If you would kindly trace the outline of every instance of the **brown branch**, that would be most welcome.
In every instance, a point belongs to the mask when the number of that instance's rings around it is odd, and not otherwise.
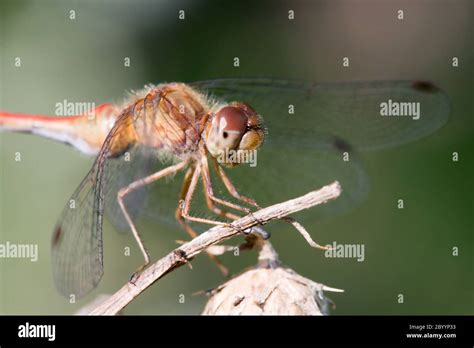
[[[176,268],[181,266],[200,253],[209,247],[232,237],[259,224],[265,224],[273,220],[284,218],[289,215],[316,205],[323,204],[330,200],[337,198],[341,192],[341,188],[337,181],[316,191],[310,192],[300,197],[270,206],[253,213],[233,222],[231,226],[216,226],[201,234],[192,240],[182,245],[144,270],[134,282],[135,283],[128,282],[114,294],[91,311],[89,315],[115,315],[143,292],[147,288],[159,279]]]

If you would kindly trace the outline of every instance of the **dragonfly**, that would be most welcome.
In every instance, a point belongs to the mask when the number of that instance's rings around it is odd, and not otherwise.
[[[223,78],[189,83],[166,83],[145,86],[143,90],[132,92],[122,104],[101,103],[91,114],[61,117],[0,112],[0,130],[32,133],[72,145],[82,152],[96,156],[93,166],[73,194],[55,226],[52,239],[53,273],[57,288],[65,295],[84,296],[97,286],[103,274],[103,221],[105,214],[118,230],[131,230],[144,257],[144,267],[149,264],[150,258],[136,226],[139,217],[156,217],[163,222],[177,221],[191,238],[198,234],[193,224],[227,224],[263,204],[279,202],[335,180],[339,181],[343,189],[341,197],[318,210],[299,214],[301,221],[315,221],[350,209],[366,198],[370,184],[359,153],[366,150],[376,150],[402,145],[432,134],[448,121],[451,103],[445,92],[429,81],[367,81],[324,83],[262,78]],[[384,116],[381,110],[387,103],[391,105],[419,105],[420,117],[398,116]],[[200,209],[205,206],[208,213],[192,213],[191,205]],[[245,162],[251,154],[257,159],[255,167]],[[224,273],[226,269],[214,255],[210,254]],[[204,189],[199,199],[195,193],[200,184]],[[181,180],[165,180],[178,175],[182,176]],[[157,193],[150,195],[152,185]],[[236,186],[244,187],[245,194]]]

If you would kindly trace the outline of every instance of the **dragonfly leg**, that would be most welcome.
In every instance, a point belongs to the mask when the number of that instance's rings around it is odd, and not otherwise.
[[[219,164],[215,158],[212,158],[215,169],[220,179],[221,179],[229,193],[230,194],[235,198],[240,200],[248,204],[257,207],[255,208],[260,208],[260,206],[252,199],[243,195],[241,195],[235,187],[230,179],[225,172],[223,168]]]
[[[184,205],[188,205],[187,212],[188,213],[193,194],[196,188],[197,182],[199,178],[200,174],[196,174],[196,168],[190,167],[186,173],[183,183],[180,196],[180,205],[177,207],[175,216],[177,220],[181,225],[186,232],[191,238],[195,238],[198,234],[185,220],[189,218],[189,214],[183,215]],[[226,276],[230,273],[228,270],[214,254],[207,252],[208,256],[214,261],[222,273]]]
[[[117,195],[117,199],[122,211],[129,225],[142,253],[144,257],[145,261],[144,265],[139,269],[139,271],[148,265],[150,261],[148,253],[145,248],[142,240],[127,210],[125,206],[124,200],[125,196],[137,189],[144,186],[170,175],[175,173],[182,169],[187,165],[188,161],[183,161],[175,165],[170,166],[151,175],[140,179],[131,183],[125,187],[119,190]]]
[[[190,182],[184,201],[182,199],[180,202],[181,215],[184,219],[205,224],[216,225],[229,225],[229,223],[210,219],[202,218],[189,215],[190,207],[193,195],[196,189],[199,178],[201,175],[201,166],[198,165],[195,169]]]
[[[207,156],[202,156],[201,164],[202,172],[202,178],[204,189],[204,191],[207,207],[216,214],[229,219],[236,220],[240,218],[240,216],[221,209],[217,207],[215,203],[218,203],[227,207],[247,213],[251,211],[247,208],[219,198],[214,195],[212,183],[209,169],[207,160]]]

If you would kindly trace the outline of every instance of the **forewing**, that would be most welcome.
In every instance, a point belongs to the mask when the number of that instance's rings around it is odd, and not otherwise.
[[[107,170],[107,183],[105,191],[105,215],[116,231],[127,233],[131,231],[130,227],[118,203],[117,196],[119,190],[127,186],[132,182],[150,175],[164,166],[156,152],[156,150],[148,147],[140,146],[134,144],[121,156],[110,158],[106,162]],[[151,187],[142,187],[127,195],[124,199],[125,205],[129,214],[134,222],[142,215],[143,210],[147,205],[150,194]],[[160,199],[165,199],[162,195]]]
[[[53,238],[53,273],[56,284],[61,293],[67,296],[73,294],[77,297],[83,296],[97,285],[103,273],[103,263],[102,232],[104,209],[110,205],[104,201],[116,202],[116,191],[121,185],[125,185],[127,176],[131,182],[136,174],[133,170],[135,159],[142,160],[138,153],[142,154],[142,149],[134,142],[130,132],[133,122],[133,117],[125,111],[118,119],[106,139],[92,168],[72,196],[64,210],[56,226]],[[112,216],[118,216],[116,209],[112,209]],[[110,207],[116,207],[114,202]],[[120,219],[118,224],[123,223]]]
[[[285,131],[291,129],[294,135],[298,130],[308,130],[335,135],[358,149],[374,149],[406,143],[430,134],[445,124],[449,116],[450,104],[448,98],[442,90],[429,82],[415,81],[379,81],[317,84],[308,82],[268,79],[218,79],[191,83],[195,87],[226,101],[241,101],[250,104],[264,119],[270,134],[278,129]],[[413,114],[419,105],[420,117],[412,116],[381,116],[383,103],[393,106],[397,103],[420,103],[418,104],[400,104],[406,112],[410,107]]]
[[[385,81],[318,84],[307,82],[256,78],[258,79],[220,79],[191,83],[192,86],[222,101],[241,101],[249,104],[262,116],[267,133],[264,145],[258,152],[257,167],[242,166],[229,172],[239,190],[255,199],[262,205],[272,204],[314,190],[335,180],[339,180],[343,189],[341,197],[334,201],[301,214],[305,217],[317,219],[346,211],[365,198],[369,189],[369,178],[357,151],[390,147],[409,142],[430,134],[439,128],[447,121],[449,114],[449,101],[443,91],[428,82],[402,81]],[[419,118],[406,116],[381,116],[382,104],[391,102],[419,103],[421,114]]]
[[[103,269],[102,258],[102,232],[96,228],[97,223],[94,214],[95,205],[94,201],[97,171],[95,164],[73,194],[63,211],[54,231],[52,245],[53,274],[56,285],[59,291],[66,296],[74,295],[80,297],[95,287],[101,278]]]
[[[340,197],[335,200],[301,213],[297,216],[303,221],[313,221],[337,215],[346,212],[365,199],[369,189],[370,182],[358,153],[348,144],[341,139],[331,135],[308,131],[295,133],[273,134],[269,129],[268,140],[258,152],[255,167],[245,164],[227,171],[233,182],[241,193],[254,199],[262,206],[266,206],[294,198],[327,185],[337,180],[341,184],[343,191]]]

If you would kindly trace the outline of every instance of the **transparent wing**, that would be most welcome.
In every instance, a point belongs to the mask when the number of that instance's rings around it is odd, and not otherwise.
[[[262,206],[266,206],[284,201],[298,196],[319,188],[336,180],[340,182],[344,191],[339,199],[298,214],[298,218],[303,221],[312,221],[335,216],[346,212],[364,200],[369,190],[370,182],[362,161],[358,153],[341,139],[330,135],[308,131],[303,138],[300,131],[297,136],[291,133],[268,135],[266,143],[257,153],[256,164],[255,168],[246,163],[231,169],[224,169],[240,193],[255,199]],[[154,220],[162,224],[172,225],[176,224],[174,216],[178,194],[180,190],[181,180],[177,178],[172,181],[156,183],[143,210],[147,219]],[[200,186],[193,198],[191,212],[193,216],[222,220],[222,218],[211,213],[208,209],[201,193],[203,188],[200,181]],[[218,178],[214,170],[212,170],[212,182],[216,195],[238,204],[242,203],[230,197],[222,183]],[[200,232],[210,227],[202,224],[193,224],[194,228]],[[170,204],[164,203],[164,197],[169,197]]]
[[[431,134],[448,121],[450,106],[449,100],[443,91],[429,82],[415,81],[379,81],[317,84],[307,82],[257,78],[258,79],[221,79],[197,82],[189,84],[225,101],[242,101],[249,104],[262,115],[269,130],[269,134],[291,130],[292,135],[301,130],[308,130],[332,134],[359,149],[374,149],[394,146],[412,141]],[[387,103],[387,107],[393,111],[396,103],[401,103],[398,112],[406,111],[414,113],[419,104],[419,118],[406,116],[381,116],[382,103]]]
[[[370,181],[358,151],[394,146],[428,135],[443,125],[449,117],[449,100],[440,89],[427,82],[393,81],[316,84],[307,82],[266,79],[219,79],[189,83],[193,87],[223,101],[242,101],[248,103],[263,116],[267,131],[265,143],[257,154],[257,167],[243,165],[227,171],[241,193],[252,197],[262,205],[272,204],[318,188],[335,180],[340,181],[344,191],[340,198],[328,204],[301,214],[310,218],[318,219],[339,214],[348,210],[364,200],[369,191]],[[162,197],[172,197],[179,191],[180,179],[169,182],[161,182],[154,185],[154,191],[143,210],[147,217],[162,223],[175,224],[174,211],[176,204],[166,205]],[[381,117],[380,112],[380,103],[389,101],[420,102],[421,117],[417,120],[409,117]],[[197,194],[192,205],[193,214],[204,217],[218,218],[206,210],[205,203],[199,200],[201,195]],[[231,200],[215,175],[213,181],[216,193]],[[289,105],[293,106],[294,114],[289,113]]]
[[[97,223],[96,218],[93,214],[94,206],[94,193],[97,171],[95,166],[83,180],[72,196],[65,208],[54,230],[52,244],[53,275],[57,288],[63,295],[68,296],[74,294],[80,297],[94,287],[101,278],[103,269],[102,258],[102,232],[96,228]]]
[[[57,223],[53,237],[53,273],[56,284],[61,293],[67,296],[71,294],[81,297],[94,288],[98,283],[103,273],[102,229],[104,212],[106,210],[114,225],[119,228],[128,229],[116,200],[118,190],[134,180],[150,174],[156,170],[158,166],[163,166],[155,152],[148,148],[137,145],[131,135],[134,119],[126,112],[118,118],[106,139],[92,168],[72,196]],[[125,204],[134,217],[144,202],[144,195],[146,191],[139,190],[126,197]]]
[[[249,104],[263,117],[267,132],[266,141],[259,151],[256,167],[243,166],[227,171],[240,192],[255,199],[263,206],[288,199],[318,188],[335,180],[340,180],[343,190],[341,197],[334,201],[299,214],[301,219],[319,220],[324,217],[337,215],[348,210],[364,200],[369,190],[370,181],[357,150],[377,149],[406,143],[430,134],[442,126],[448,120],[450,105],[447,96],[438,88],[427,82],[393,81],[316,84],[307,82],[264,79],[222,79],[190,83],[195,87],[219,99],[227,101],[241,101]],[[381,103],[390,102],[419,103],[421,115],[417,120],[407,116],[399,117],[381,116]]]
[[[163,167],[163,163],[159,160],[155,150],[147,147],[134,145],[121,156],[108,159],[107,167],[111,169],[114,174],[113,180],[108,179],[105,192],[105,215],[116,231],[127,233],[131,231],[123,213],[118,203],[117,196],[119,190],[132,182],[150,175]],[[140,216],[150,196],[151,187],[143,187],[126,196],[124,201],[128,212],[133,221],[136,221]]]
[[[254,199],[262,206],[267,206],[300,196],[310,191],[318,189],[337,180],[342,184],[343,192],[339,199],[298,214],[298,218],[303,221],[313,221],[338,215],[348,211],[366,198],[371,183],[358,153],[341,139],[331,135],[308,131],[307,134],[299,132],[297,136],[293,134],[284,134],[283,140],[276,133],[273,137],[269,129],[268,141],[257,153],[256,166],[243,165],[226,171],[240,192]],[[284,147],[279,146],[284,142]]]

